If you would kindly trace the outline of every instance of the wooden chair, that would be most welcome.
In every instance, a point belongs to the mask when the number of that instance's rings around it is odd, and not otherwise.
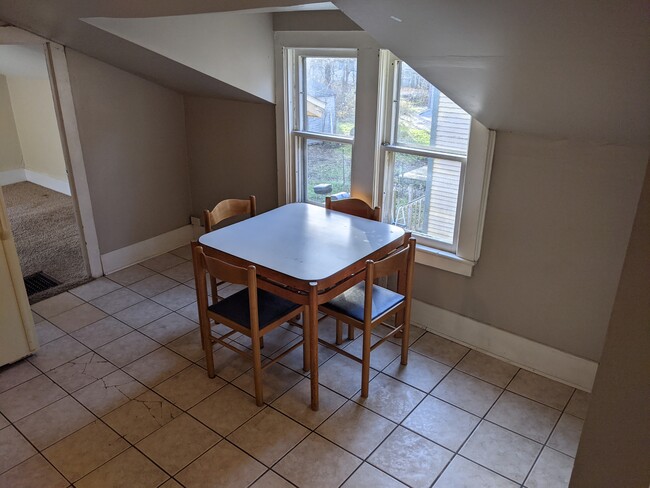
[[[371,220],[381,222],[381,208],[377,206],[373,208],[360,199],[354,198],[350,198],[338,200],[332,200],[328,195],[325,202],[326,209],[333,210]],[[341,321],[337,319],[336,324],[336,344],[342,344],[342,325]],[[354,328],[348,324],[348,340],[354,340]]]
[[[261,376],[262,370],[274,363],[299,346],[309,347],[304,340],[299,342],[263,366],[261,356],[261,338],[304,310],[304,306],[296,304],[257,287],[256,267],[252,265],[247,268],[234,266],[214,258],[205,255],[202,247],[197,243],[193,243],[193,258],[201,337],[206,359],[207,372],[210,379],[215,376],[213,353],[213,344],[217,343],[253,360],[253,367],[256,402],[258,406],[263,406],[263,393]],[[219,278],[232,283],[248,285],[244,289],[209,306],[206,283],[206,273],[212,277]],[[224,341],[236,331],[251,338],[252,354],[238,348],[231,342]],[[232,330],[220,336],[213,335],[210,324],[211,319],[226,326]]]
[[[221,201],[211,210],[203,210],[205,233],[212,231],[215,226],[227,219],[236,216],[247,215],[253,218],[256,214],[256,197],[252,195],[247,199],[229,199]],[[214,304],[222,298],[217,293],[218,286],[224,284],[224,281],[218,282],[210,277],[211,292],[211,296]]]
[[[380,261],[367,260],[365,280],[325,304],[320,306],[319,310],[363,331],[363,341],[362,358],[357,357],[340,348],[321,340],[319,342],[362,364],[361,395],[364,399],[368,396],[370,360],[370,352],[395,334],[401,333],[401,364],[406,366],[408,359],[412,285],[415,251],[415,240],[408,233],[405,238],[406,245]],[[397,293],[374,284],[375,279],[393,274],[397,272]],[[380,323],[392,329],[371,347],[371,330]],[[395,316],[395,324],[389,324],[383,321],[393,315]]]
[[[333,200],[328,196],[325,201],[325,208],[360,217],[376,221],[381,221],[381,207],[376,207],[372,208],[361,199],[354,198],[350,198],[339,200]]]

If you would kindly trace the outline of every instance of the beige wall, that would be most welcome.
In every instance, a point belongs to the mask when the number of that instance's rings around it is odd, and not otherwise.
[[[419,265],[415,272],[414,297],[442,308],[587,359],[599,360],[634,215],[648,154],[645,148],[630,148],[562,140],[551,140],[525,135],[499,132],[497,136],[481,256],[470,278]]]
[[[69,49],[66,52],[81,142],[100,250],[102,254],[151,238],[189,224],[190,200],[183,100],[180,94]]]
[[[23,158],[13,113],[6,77],[0,74],[0,172],[24,168],[23,162]]]
[[[190,160],[190,172],[193,216],[201,216],[203,209],[211,208],[221,200],[228,198],[244,198],[251,194],[256,195],[259,213],[277,207],[277,178],[275,136],[275,105],[261,104],[195,97],[185,97],[187,137]]]
[[[26,78],[20,77],[8,77],[7,81],[17,130],[22,150],[25,169],[49,176],[57,180],[68,182],[67,174],[60,136],[57,124],[49,79]]]
[[[607,488],[611,487],[646,488],[650,485],[650,417],[648,413],[648,401],[650,397],[650,268],[650,171],[646,171],[644,188],[640,201],[610,322],[605,345],[581,439],[578,449],[570,486],[574,488]]]

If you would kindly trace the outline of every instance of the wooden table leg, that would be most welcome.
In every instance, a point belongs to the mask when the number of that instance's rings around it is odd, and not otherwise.
[[[318,304],[317,283],[311,281],[310,285],[308,313],[308,326],[310,330],[309,336],[310,344],[310,362],[311,384],[311,407],[313,411],[318,411],[319,407],[319,395],[318,372]]]

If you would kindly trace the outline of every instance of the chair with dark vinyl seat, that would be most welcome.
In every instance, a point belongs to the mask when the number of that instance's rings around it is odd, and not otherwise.
[[[206,233],[211,231],[220,223],[229,218],[246,215],[253,218],[256,214],[256,197],[252,195],[247,199],[229,199],[221,201],[211,210],[204,210],[204,228]],[[218,282],[212,278],[210,279],[211,291],[211,296],[214,304],[221,298],[218,294],[218,286],[222,285],[226,282],[222,281]]]
[[[213,345],[217,343],[246,357],[252,359],[256,402],[258,406],[263,405],[262,370],[274,363],[299,346],[307,347],[305,340],[301,341],[263,365],[261,357],[261,338],[304,310],[304,306],[289,301],[257,287],[256,266],[240,267],[234,266],[212,257],[206,256],[201,246],[194,242],[193,247],[193,259],[201,337],[206,359],[207,372],[210,379],[215,376],[213,352]],[[212,277],[222,279],[231,283],[248,285],[245,289],[210,305],[208,301],[206,282],[206,274]],[[252,354],[238,348],[232,343],[224,340],[237,331],[251,339]],[[233,330],[220,336],[213,335],[210,325],[210,319]]]
[[[325,201],[325,205],[326,209],[332,210],[363,218],[380,222],[381,220],[381,208],[377,206],[373,208],[368,205],[365,201],[357,198],[349,198],[337,200],[333,200],[328,196]],[[342,344],[342,325],[341,321],[337,319],[336,324],[336,344]],[[348,324],[348,340],[354,340],[354,327]]]
[[[318,308],[321,311],[363,331],[363,340],[362,357],[358,358],[346,351],[324,341],[319,342],[362,364],[361,395],[364,398],[368,396],[369,383],[370,353],[387,339],[401,332],[401,364],[406,366],[408,359],[412,286],[415,251],[415,239],[406,234],[405,243],[401,248],[379,261],[367,260],[365,281],[359,283]],[[397,273],[397,292],[374,284],[375,279]],[[392,330],[371,346],[371,331],[379,324],[385,325]],[[391,316],[395,316],[394,325],[384,321]]]

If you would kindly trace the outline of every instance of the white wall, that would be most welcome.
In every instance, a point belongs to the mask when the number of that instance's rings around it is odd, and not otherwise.
[[[0,172],[16,170],[24,167],[22,160],[23,158],[18,135],[14,119],[6,77],[0,74]],[[0,178],[0,185],[2,181]]]
[[[62,182],[67,182],[67,176],[63,152],[55,114],[49,79],[40,79],[8,77],[7,80],[15,121],[24,161],[24,168]]]

